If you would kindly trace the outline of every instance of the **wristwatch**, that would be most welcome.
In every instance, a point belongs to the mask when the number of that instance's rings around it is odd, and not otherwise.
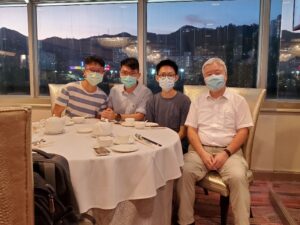
[[[121,121],[121,114],[117,114],[115,118],[116,121]]]
[[[232,153],[230,151],[230,149],[229,151],[226,147],[224,150],[228,156],[229,157],[230,157]]]

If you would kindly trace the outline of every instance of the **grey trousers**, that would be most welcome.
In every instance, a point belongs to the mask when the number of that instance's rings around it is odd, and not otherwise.
[[[249,186],[247,176],[248,165],[244,158],[241,150],[232,155],[218,171],[225,183],[229,186],[230,192],[230,202],[234,216],[234,221],[235,225],[249,225],[250,207],[250,199]],[[194,222],[195,183],[202,179],[208,171],[197,152],[193,150],[188,150],[190,151],[184,155],[184,164],[181,178],[178,179],[177,185],[178,213],[178,223],[182,225],[190,224]],[[223,148],[209,147],[205,147],[206,152],[217,153],[224,150]]]

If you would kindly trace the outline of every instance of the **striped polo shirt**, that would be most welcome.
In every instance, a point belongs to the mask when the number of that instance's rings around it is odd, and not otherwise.
[[[60,94],[57,98],[55,103],[61,106],[66,107],[66,115],[71,116],[97,117],[99,113],[103,110],[107,108],[108,100],[107,96],[98,86],[96,91],[91,93],[87,92],[82,86],[80,81],[76,81],[78,82],[73,82],[66,84],[66,86],[62,88],[62,90]]]

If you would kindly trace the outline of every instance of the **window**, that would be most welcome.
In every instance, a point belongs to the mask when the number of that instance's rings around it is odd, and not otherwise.
[[[28,95],[30,94],[28,58],[28,49],[27,38],[28,40],[27,8],[24,6],[0,6],[0,95]]]
[[[281,19],[281,10],[282,2],[280,1],[270,1],[272,2],[270,11],[270,15],[269,48],[268,66],[267,87],[267,94],[268,98],[277,98],[277,89],[278,79],[277,74],[279,62],[279,57],[284,58],[288,56],[288,55],[283,54],[279,55],[280,43]]]
[[[103,89],[108,89],[108,82],[119,82],[119,65],[121,60],[130,56],[137,56],[137,7],[136,3],[121,3],[119,4],[103,4],[81,5],[40,5],[37,9],[38,35],[39,47],[39,62],[40,94],[48,94],[48,83],[66,83],[82,79],[83,60],[86,56],[95,54],[100,56],[104,59],[106,64],[105,69],[104,84]]]
[[[279,1],[272,1],[272,9],[274,16],[272,17],[271,24],[270,28],[276,31],[276,33],[270,31],[271,37],[275,41],[271,43],[276,50],[277,47],[277,61],[279,57],[279,64],[273,64],[276,70],[272,69],[272,65],[269,64],[269,71],[270,69],[268,80],[268,92],[269,96],[274,98],[281,99],[300,99],[300,31],[293,31],[293,14],[294,0],[287,0],[282,3]],[[274,43],[279,42],[280,39],[280,47]],[[268,60],[273,60],[272,54]],[[281,7],[282,5],[282,14],[280,14]],[[280,19],[281,21],[281,27],[280,24]],[[281,34],[281,40],[280,37],[280,32]]]
[[[161,59],[170,58],[178,63],[180,80],[177,84],[180,90],[183,84],[203,84],[201,72],[201,68],[204,61],[211,57],[220,57],[226,62],[228,69],[228,86],[255,87],[256,83],[258,30],[260,0],[237,0],[233,1],[200,1],[182,2],[148,3],[148,25],[147,46],[148,86],[156,91],[158,87],[154,79],[155,71],[155,66]]]
[[[300,99],[300,31],[293,31],[293,21],[294,3],[299,0],[270,0],[271,5],[268,65],[262,65],[257,62],[259,53],[258,49],[259,35],[259,17],[268,14],[269,7],[264,7],[260,16],[260,4],[268,2],[263,0],[243,0],[219,1],[205,0],[201,1],[169,0],[148,0],[146,5],[147,19],[147,29],[146,42],[141,44],[146,45],[146,77],[148,86],[155,92],[160,90],[154,78],[156,64],[163,59],[170,58],[178,63],[180,80],[175,87],[181,91],[184,84],[203,84],[201,69],[203,62],[209,58],[216,56],[224,59],[228,68],[228,86],[245,87],[256,87],[257,74],[263,77],[267,76],[267,97],[272,99]],[[31,1],[25,5],[23,0],[3,0],[0,7],[0,97],[11,95],[31,95],[36,103],[47,102],[45,98],[38,98],[38,95],[48,95],[48,83],[66,83],[82,79],[83,60],[87,55],[97,54],[104,58],[106,64],[104,81],[101,87],[108,90],[108,83],[119,82],[119,63],[123,58],[131,56],[137,57],[137,21],[143,21],[143,15],[138,13],[138,2],[143,4],[143,0],[111,1],[67,0],[69,1],[49,0]],[[27,18],[33,18],[33,23],[29,27],[37,31],[37,39],[38,53],[36,57],[35,43],[29,46],[35,39],[34,32],[29,35]],[[268,74],[258,74],[257,69],[264,68],[268,66]],[[29,59],[29,52],[33,54],[30,59],[38,58],[38,62],[34,64]],[[37,6],[37,18],[34,14],[35,9],[29,6]],[[269,29],[262,28],[263,34]],[[29,72],[29,64],[33,70]],[[141,66],[145,63],[140,60]],[[140,52],[140,57],[145,52]],[[28,11],[33,15],[27,15]]]

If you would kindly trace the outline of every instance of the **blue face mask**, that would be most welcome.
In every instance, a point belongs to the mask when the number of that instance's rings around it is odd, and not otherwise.
[[[102,82],[103,78],[103,74],[101,74],[97,72],[92,72],[87,74],[85,79],[89,82],[90,85],[95,86],[101,82]]]
[[[214,74],[209,76],[204,79],[207,86],[210,91],[217,91],[221,89],[225,86],[225,79],[224,75],[220,74],[221,75],[216,75]]]
[[[173,88],[175,83],[175,78],[171,77],[173,78],[169,77],[161,77],[163,78],[159,78],[159,85],[162,89],[163,91],[167,92]]]
[[[137,82],[137,78],[133,76],[129,76],[129,75],[127,76],[121,76],[121,82],[124,84],[125,88],[130,88],[134,86]]]

